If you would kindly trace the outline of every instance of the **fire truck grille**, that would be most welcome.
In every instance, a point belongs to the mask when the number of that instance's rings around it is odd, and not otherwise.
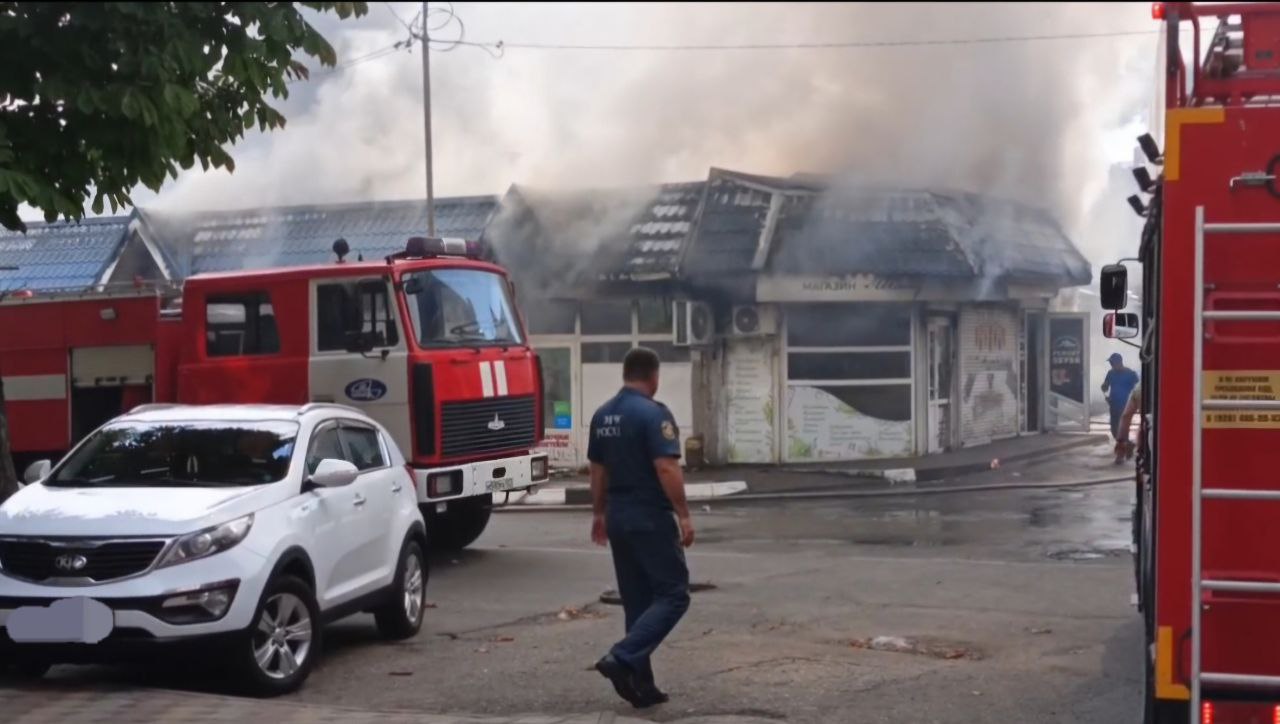
[[[74,541],[54,543],[42,540],[0,539],[0,568],[13,577],[35,581],[42,581],[53,578],[76,578],[102,582],[126,577],[143,572],[151,566],[165,545],[161,540],[98,542],[92,541]]]
[[[482,400],[444,403],[442,407],[442,454],[447,457],[458,457],[506,451],[527,450],[535,444],[536,400],[534,396],[491,398]]]

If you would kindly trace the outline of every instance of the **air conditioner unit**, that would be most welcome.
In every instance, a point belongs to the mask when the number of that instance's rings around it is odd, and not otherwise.
[[[683,347],[704,345],[710,343],[714,330],[714,319],[710,307],[704,303],[685,300],[674,300],[673,305],[673,315],[674,319],[673,340],[673,345]]]
[[[778,329],[777,311],[776,307],[768,305],[739,305],[732,308],[731,325],[731,334],[736,337],[745,337],[764,336],[776,334]]]

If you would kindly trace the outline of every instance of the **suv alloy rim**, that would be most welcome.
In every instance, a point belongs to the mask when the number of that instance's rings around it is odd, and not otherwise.
[[[423,608],[424,591],[422,565],[417,555],[410,555],[406,557],[404,581],[403,604],[407,618],[412,624],[417,624]]]
[[[287,592],[273,595],[263,608],[252,638],[255,658],[262,672],[273,679],[284,679],[292,675],[304,664],[311,648],[312,636],[312,624],[307,607],[296,595]]]

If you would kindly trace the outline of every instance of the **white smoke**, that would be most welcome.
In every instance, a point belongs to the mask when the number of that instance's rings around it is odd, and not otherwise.
[[[1101,243],[1082,235],[1084,222],[1105,184],[1108,161],[1102,138],[1148,112],[1157,25],[1148,18],[1148,5],[1028,4],[755,4],[633,5],[591,4],[459,5],[468,39],[609,44],[707,44],[922,40],[1152,30],[1149,36],[880,48],[661,52],[509,50],[500,61],[468,46],[432,56],[437,193],[442,194],[500,193],[511,183],[579,188],[700,179],[712,165],[765,174],[789,175],[798,171],[849,173],[877,185],[941,186],[999,194],[1049,207],[1093,261],[1105,257]],[[237,172],[187,173],[160,195],[165,207],[216,207],[416,197],[424,195],[420,57],[414,49],[317,77],[285,106],[288,128],[265,136],[255,134],[235,149]],[[343,58],[356,58],[402,39],[408,33],[377,3],[362,21],[323,24]],[[416,4],[396,4],[402,18],[412,17]]]

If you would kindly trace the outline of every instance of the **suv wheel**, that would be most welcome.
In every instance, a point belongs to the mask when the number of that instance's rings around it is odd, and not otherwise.
[[[397,565],[397,570],[391,591],[385,604],[374,611],[376,624],[381,637],[392,640],[402,640],[412,637],[418,633],[423,622],[426,605],[426,589],[428,578],[428,565],[421,546],[417,541],[409,540],[404,544]]]
[[[319,651],[321,627],[318,608],[313,591],[304,581],[291,576],[282,576],[268,585],[258,606],[253,625],[236,644],[235,663],[252,694],[260,696],[275,696],[296,690],[308,677]]]

